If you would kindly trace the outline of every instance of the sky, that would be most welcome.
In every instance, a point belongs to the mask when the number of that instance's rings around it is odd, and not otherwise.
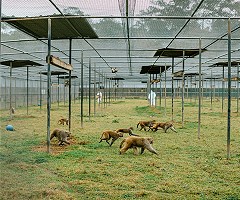
[[[58,13],[52,4],[47,0],[2,0],[2,13],[8,16],[13,15],[19,17],[31,16],[46,15],[50,15],[54,13]],[[53,0],[54,4],[55,2],[60,8],[68,7],[66,6],[78,7],[86,14],[93,16],[120,16],[118,0],[97,0],[99,1],[93,0]],[[150,5],[150,0],[136,0],[136,13],[143,9],[145,9]]]

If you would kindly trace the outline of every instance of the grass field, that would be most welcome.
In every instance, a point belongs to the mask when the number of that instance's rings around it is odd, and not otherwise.
[[[167,100],[167,108],[151,108],[145,99],[123,99],[111,103],[105,108],[96,107],[96,116],[88,117],[88,105],[84,105],[84,120],[82,128],[80,121],[80,107],[77,102],[72,104],[72,135],[70,139],[71,145],[59,147],[55,138],[51,142],[51,154],[47,153],[46,141],[47,123],[46,107],[40,111],[39,107],[30,107],[28,117],[26,113],[26,108],[18,108],[12,120],[10,122],[8,111],[1,111],[1,144],[0,149],[1,169],[1,180],[0,199],[6,200],[13,199],[100,199],[200,199],[222,199],[235,200],[240,199],[240,118],[236,112],[236,101],[232,101],[231,130],[231,157],[227,160],[227,114],[226,103],[224,107],[224,112],[221,111],[221,102],[215,102],[211,111],[209,100],[204,100],[202,108],[200,140],[198,137],[198,106],[192,101],[186,99],[184,110],[184,127],[182,127],[181,100],[174,100],[174,122],[177,134],[169,130],[166,134],[162,129],[155,132],[138,131],[136,127],[138,121],[152,119],[162,122],[171,120],[171,99]],[[141,155],[133,155],[133,150],[129,150],[123,155],[119,155],[119,145],[122,139],[118,139],[110,148],[106,142],[99,143],[99,139],[103,130],[113,130],[119,128],[126,128],[134,126],[134,133],[144,136],[150,136],[154,138],[153,146],[159,154],[158,156],[146,151]],[[51,112],[51,132],[54,128],[61,127],[67,130],[67,126],[58,125],[57,122],[60,116],[68,116],[68,106],[53,104]],[[16,131],[5,131],[6,124],[12,124]]]

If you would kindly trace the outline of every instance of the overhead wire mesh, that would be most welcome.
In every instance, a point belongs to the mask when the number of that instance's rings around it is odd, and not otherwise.
[[[111,72],[109,68],[112,66],[119,68],[118,73],[127,80],[130,84],[137,81],[134,77],[141,77],[139,74],[141,66],[146,64],[161,63],[171,64],[171,58],[159,58],[157,61],[153,56],[156,50],[160,48],[164,48],[168,46],[172,48],[198,48],[198,38],[202,38],[202,47],[207,47],[208,51],[202,54],[202,59],[203,71],[209,72],[207,67],[221,60],[227,61],[227,25],[228,17],[232,17],[231,22],[232,29],[236,29],[232,34],[232,59],[239,61],[239,51],[240,22],[239,18],[235,19],[233,17],[239,17],[240,3],[238,0],[230,1],[197,0],[191,1],[169,1],[161,0],[157,1],[143,0],[138,1],[130,0],[125,1],[121,0],[117,1],[104,0],[98,1],[92,0],[86,1],[80,0],[56,0],[52,1],[55,6],[49,0],[11,0],[13,1],[2,0],[2,17],[35,17],[53,15],[72,15],[85,17],[100,38],[98,39],[74,40],[73,44],[72,53],[74,68],[73,74],[79,74],[81,55],[81,51],[83,51],[85,67],[87,66],[90,58],[101,70],[107,76],[112,76]],[[6,23],[2,23],[1,36],[1,61],[13,59],[28,59],[40,62],[46,66],[45,60],[47,49],[47,45],[46,41],[39,41],[10,26]],[[52,41],[52,53],[67,62],[69,53],[69,41],[62,40],[60,41]],[[194,58],[185,61],[186,69],[190,72],[196,71],[198,67],[198,55]],[[176,69],[181,67],[182,59],[175,59],[176,65]],[[1,66],[1,72],[8,73],[8,67]],[[34,70],[29,73],[34,77],[36,72]],[[171,78],[171,71],[169,70],[167,76]],[[21,76],[25,77],[25,71],[23,71]],[[16,71],[21,74],[21,68]],[[133,77],[129,77],[131,70]],[[42,66],[40,70],[46,69]],[[190,18],[191,15],[197,18]],[[237,72],[233,69],[233,74]]]

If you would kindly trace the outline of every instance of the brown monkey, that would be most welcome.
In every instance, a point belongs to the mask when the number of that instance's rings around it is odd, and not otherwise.
[[[59,147],[61,144],[62,146],[64,142],[65,143],[69,144],[71,143],[67,141],[67,136],[68,138],[71,134],[70,132],[63,130],[62,130],[55,128],[50,137],[50,141],[53,137],[56,137],[59,141]]]
[[[158,154],[154,148],[150,145],[153,144],[153,138],[149,137],[143,137],[129,136],[122,141],[120,145],[120,154],[122,154],[126,152],[129,148],[133,148],[134,152],[135,155],[137,151],[137,147],[140,147],[141,149],[141,153],[140,151],[141,155],[144,151],[146,149],[155,154]]]
[[[139,121],[137,125],[137,129],[139,125],[141,126],[140,130],[144,129],[146,132],[146,127],[150,128],[152,125],[153,127],[153,125],[156,121],[157,120],[154,120],[150,121]]]
[[[117,132],[128,133],[131,137],[131,135],[136,136],[140,136],[138,135],[133,133],[133,127],[129,127],[128,129],[117,129],[116,132],[119,133]]]
[[[60,124],[64,125],[65,122],[67,126],[69,122],[70,121],[66,118],[62,118],[58,120],[58,124],[62,125]]]
[[[117,133],[116,131],[107,130],[103,132],[101,137],[99,143],[103,141],[101,140],[105,140],[111,147],[115,140],[116,140],[120,137],[123,137],[123,133],[121,132]],[[112,137],[111,143],[108,142],[108,139],[109,141]]]
[[[15,108],[13,107],[11,107],[11,113],[14,114],[15,114]]]
[[[156,123],[151,127],[150,128],[151,130],[155,132],[157,131],[159,127],[165,130],[163,131],[166,133],[169,128],[173,131],[176,132],[177,132],[173,126],[173,123],[171,122],[167,122],[163,123],[159,122],[160,123]]]

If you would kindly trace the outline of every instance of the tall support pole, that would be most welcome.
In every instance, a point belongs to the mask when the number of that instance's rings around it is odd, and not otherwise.
[[[239,77],[240,79],[239,74],[239,64],[238,62],[237,69],[237,83],[236,81],[237,85],[237,115],[239,112]]]
[[[64,105],[65,107],[65,102],[66,92],[65,91],[66,87],[66,83],[65,76],[64,77]]]
[[[173,77],[174,71],[174,57],[172,57],[172,80],[171,78],[172,92],[171,90],[172,94],[172,122],[173,120],[174,105],[174,101],[173,103],[174,97],[174,84],[173,86],[174,79],[174,75]]]
[[[91,58],[89,58],[89,83],[88,88],[89,86],[89,99],[88,97],[89,101],[88,105],[89,115],[89,121],[91,118]]]
[[[17,78],[15,78],[15,103],[15,108],[17,108],[17,92],[16,91],[17,91],[16,87],[17,89],[17,85],[16,81],[17,83]]]
[[[42,109],[42,74],[40,71],[40,112]]]
[[[49,17],[48,22],[48,57],[47,61],[48,65],[47,72],[47,152],[50,153],[50,122],[51,116],[50,118],[51,101],[51,67],[50,63],[51,49],[51,20]]]
[[[27,65],[27,114],[28,116],[28,112],[29,100],[28,102],[29,98],[28,99],[29,91],[29,68]]]
[[[149,103],[150,101],[149,100],[150,86],[150,74],[148,75],[147,86],[147,93],[146,97]]]
[[[71,101],[72,98],[71,93],[72,83],[71,78],[72,80],[71,74],[71,70],[69,70],[69,125],[68,123],[69,127],[69,133],[71,130],[71,105],[72,101],[71,103],[72,99]],[[70,39],[69,42],[69,64],[71,64],[72,58],[72,39]]]
[[[224,103],[224,65],[223,67],[223,71],[222,84],[222,111],[223,113]]]
[[[162,84],[161,75],[163,74],[159,73],[159,81],[160,79],[159,86],[159,98],[160,110],[161,108],[161,102],[162,100],[161,101],[162,96],[161,89],[162,91],[161,82]]]
[[[230,124],[231,120],[231,22],[229,18],[228,20],[228,109],[227,126],[227,159],[231,158],[230,157],[230,132],[231,128]]]
[[[199,40],[199,99],[198,114],[198,139],[200,139],[200,135],[201,119],[201,101],[202,97],[201,92],[202,81],[201,68],[201,37]]]
[[[81,100],[80,104],[81,108],[80,110],[81,122],[81,128],[83,128],[83,65],[84,67],[83,63],[84,65],[83,60],[83,49],[81,52]]]
[[[149,77],[150,77],[149,82],[149,100],[150,106],[152,106],[151,102],[152,96],[152,91],[151,93],[152,87],[152,83],[151,85],[152,81],[152,74],[150,74]]]
[[[12,120],[12,69],[13,65],[12,67],[12,62],[10,62],[10,93],[9,91],[10,95],[9,93],[10,97],[10,106],[9,110],[10,114],[10,120]],[[6,82],[5,85],[6,87]]]
[[[211,71],[211,82],[210,80],[211,88],[211,111],[212,109],[213,99],[212,86],[212,77],[213,79],[212,74],[212,69]]]
[[[117,83],[115,79],[114,84],[114,88],[115,98],[115,102],[117,99],[117,91],[116,87]]]
[[[166,107],[167,105],[166,100],[167,96],[166,91],[166,62],[165,64],[165,78],[164,76],[165,80],[165,102],[164,102],[165,104],[164,108],[165,106],[165,118],[166,116]]]
[[[94,117],[96,114],[96,63],[94,63],[94,96],[93,94],[94,98]]]
[[[182,84],[182,129],[184,126],[184,97],[185,83],[185,75],[183,74],[185,74],[184,70],[185,64],[185,51],[183,51],[183,69]]]
[[[190,76],[190,83],[187,85],[191,85],[187,87],[191,88],[190,89],[190,102],[192,102],[192,76]]]
[[[107,99],[107,92],[106,79],[106,75],[105,73],[103,77],[104,87],[104,108],[108,107],[107,106],[107,101],[106,103]]]
[[[111,86],[111,81],[109,77],[108,82],[108,86],[109,84],[108,91],[109,95],[108,93],[109,102],[109,106],[110,105],[111,97],[111,90],[110,92]]]
[[[59,76],[58,74],[58,85],[57,92],[57,96],[58,108],[59,106],[59,93],[60,89],[59,86],[60,88]]]
[[[5,79],[5,109],[7,109],[7,77],[3,78]],[[10,64],[10,76],[11,74],[11,62]],[[10,112],[10,116],[11,118],[11,114]],[[9,108],[11,109],[10,106]]]

